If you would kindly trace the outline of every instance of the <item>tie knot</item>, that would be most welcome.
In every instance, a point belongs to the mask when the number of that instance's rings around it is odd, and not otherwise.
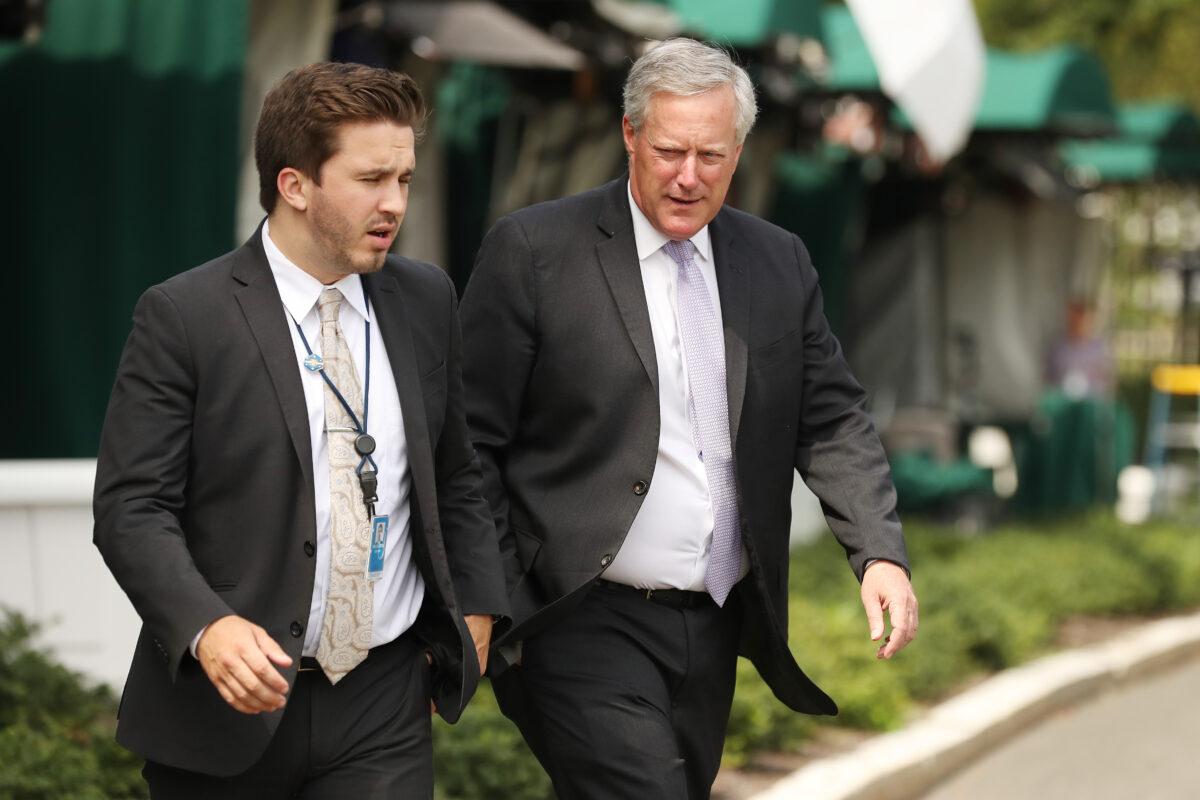
[[[685,266],[692,261],[693,250],[694,246],[690,239],[685,240],[669,240],[664,246],[665,250],[675,263],[681,267]]]
[[[319,318],[322,323],[328,322],[332,322],[337,320],[341,302],[343,297],[340,291],[334,288],[328,288],[323,290],[318,300],[318,308]]]

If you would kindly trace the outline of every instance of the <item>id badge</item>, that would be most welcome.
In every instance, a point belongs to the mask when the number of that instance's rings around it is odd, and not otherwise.
[[[379,515],[372,518],[371,531],[370,552],[367,573],[367,580],[372,581],[378,580],[383,573],[385,548],[389,523],[389,517],[385,515]]]

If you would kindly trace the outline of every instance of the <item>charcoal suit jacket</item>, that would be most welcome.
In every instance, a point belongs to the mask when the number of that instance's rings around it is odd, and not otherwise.
[[[654,480],[660,425],[656,357],[627,194],[627,177],[582,194],[528,208],[500,219],[484,240],[462,307],[467,414],[500,538],[515,625],[496,645],[506,647],[565,615],[612,562]],[[750,572],[737,588],[742,596],[741,653],[749,657],[777,696],[796,711],[836,714],[836,704],[803,673],[788,647],[788,591],[790,504],[795,469],[820,499],[828,522],[860,580],[867,560],[886,559],[907,566],[888,463],[864,406],[864,391],[853,377],[823,313],[817,274],[800,239],[774,225],[726,206],[709,223],[723,320],[730,427],[743,538]]]
[[[117,739],[147,759],[216,776],[241,773],[262,755],[284,712],[247,716],[226,705],[187,648],[200,629],[223,615],[238,614],[260,625],[294,660],[283,676],[294,684],[313,590],[316,540],[311,444],[307,410],[287,318],[263,249],[260,230],[241,248],[147,290],[137,304],[103,428],[94,499],[94,542],[143,621],[122,700]],[[508,606],[492,520],[479,489],[480,475],[464,419],[456,296],[447,275],[433,266],[389,255],[381,272],[362,276],[397,384],[408,451],[414,560],[425,582],[425,598],[414,628],[436,659],[431,692],[441,715],[456,720],[478,682],[478,665],[464,613],[507,614]]]

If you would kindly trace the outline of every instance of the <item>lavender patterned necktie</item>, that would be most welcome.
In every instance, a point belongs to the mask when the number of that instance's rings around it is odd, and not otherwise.
[[[723,335],[707,286],[693,259],[694,246],[690,240],[666,242],[664,249],[678,266],[677,295],[677,313],[686,357],[689,392],[689,414],[694,441],[705,468],[714,516],[714,525],[705,582],[706,588],[718,606],[723,606],[731,589],[740,577],[742,549],[730,434]]]

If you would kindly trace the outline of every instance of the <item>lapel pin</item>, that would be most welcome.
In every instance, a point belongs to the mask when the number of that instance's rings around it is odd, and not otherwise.
[[[311,372],[319,372],[323,367],[323,360],[321,356],[316,354],[310,354],[304,359],[303,366]]]

